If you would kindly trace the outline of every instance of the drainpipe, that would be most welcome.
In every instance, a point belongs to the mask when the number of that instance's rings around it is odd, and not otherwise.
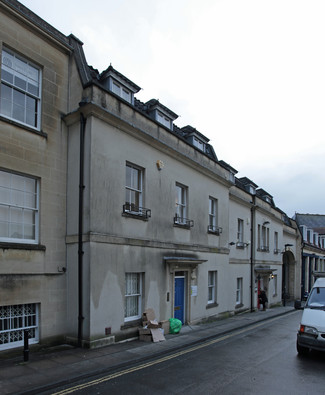
[[[84,184],[84,140],[85,134],[86,120],[82,113],[80,115],[80,148],[79,171],[79,203],[78,238],[78,347],[82,347],[82,342],[83,335],[82,333],[84,316],[83,318],[83,253],[84,255],[82,238],[83,234],[83,192],[85,187]]]
[[[254,293],[255,289],[254,282],[254,254],[255,240],[254,235],[255,219],[256,199],[255,195],[252,195],[251,219],[251,233],[250,254],[250,273],[251,293],[251,298],[250,302],[251,308],[251,312],[254,312]]]

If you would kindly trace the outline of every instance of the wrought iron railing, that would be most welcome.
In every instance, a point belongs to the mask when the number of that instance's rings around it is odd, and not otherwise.
[[[176,214],[174,218],[174,225],[183,226],[181,227],[189,228],[194,226],[194,221],[186,218],[181,217]]]
[[[131,203],[125,203],[123,206],[123,213],[129,215],[139,217],[146,219],[150,218],[151,216],[151,210],[147,208],[136,206],[135,204]]]

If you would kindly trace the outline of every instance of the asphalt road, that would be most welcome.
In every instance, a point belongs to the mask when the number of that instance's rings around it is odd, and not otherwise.
[[[252,328],[241,330],[194,347],[186,349],[159,359],[150,361],[146,364],[137,365],[131,368],[74,385],[70,389],[53,392],[59,394],[73,393],[80,394],[185,394],[294,394],[325,394],[325,354],[313,352],[307,357],[303,358],[297,356],[295,345],[297,330],[302,311],[297,311],[291,314],[276,318]]]

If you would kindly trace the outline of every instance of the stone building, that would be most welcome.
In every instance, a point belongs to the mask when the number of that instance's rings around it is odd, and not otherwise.
[[[0,1],[0,12],[1,90],[0,95],[0,136],[1,141],[0,156],[0,350],[23,344],[23,330],[28,329],[30,333],[30,343],[37,343],[41,339],[52,341],[63,341],[66,333],[66,246],[65,242],[66,224],[67,132],[60,116],[69,112],[69,63],[72,50],[66,37],[45,23],[29,10],[16,1]]]
[[[24,329],[30,329],[32,343],[45,343],[67,341],[89,347],[94,347],[136,336],[142,313],[146,308],[153,308],[158,319],[179,318],[184,324],[197,322],[258,308],[258,290],[267,287],[270,305],[276,305],[289,298],[296,298],[300,291],[300,235],[294,222],[275,206],[272,196],[245,177],[237,178],[235,169],[218,158],[208,138],[190,125],[180,127],[176,125],[177,114],[154,98],[144,103],[136,98],[139,86],[111,66],[101,73],[87,64],[82,42],[72,35],[66,37],[15,0],[1,0],[0,5],[0,44],[2,53],[0,107],[1,156],[0,165],[0,347],[20,346]]]
[[[302,253],[301,274],[301,298],[304,298],[310,291],[315,281],[319,277],[325,277],[325,215],[315,214],[306,214],[296,213],[294,217],[302,236],[302,248],[301,255]]]

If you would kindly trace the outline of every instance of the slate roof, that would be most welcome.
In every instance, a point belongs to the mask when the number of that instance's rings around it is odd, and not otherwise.
[[[320,234],[325,234],[325,215],[315,214],[302,214],[296,213],[294,217],[294,218],[299,226],[304,225],[308,228],[312,229],[316,232]]]

